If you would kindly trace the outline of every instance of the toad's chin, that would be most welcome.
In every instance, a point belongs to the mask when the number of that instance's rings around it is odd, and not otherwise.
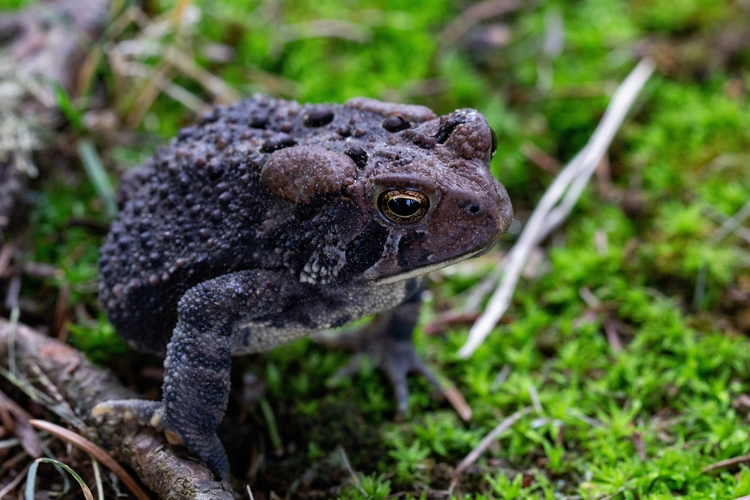
[[[413,268],[407,271],[397,272],[390,274],[382,274],[382,269],[375,270],[376,265],[369,269],[362,274],[363,279],[378,285],[384,285],[401,281],[424,275],[429,273],[452,265],[462,261],[476,257],[488,252],[491,247],[486,247],[459,255],[452,258],[434,263],[428,263],[422,266]]]

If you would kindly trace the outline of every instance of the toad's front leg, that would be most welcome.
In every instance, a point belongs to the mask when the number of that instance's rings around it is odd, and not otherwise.
[[[187,291],[179,302],[177,323],[167,348],[162,402],[132,400],[112,401],[99,404],[93,410],[95,414],[115,414],[143,425],[150,425],[165,432],[172,443],[182,443],[190,453],[202,459],[211,470],[224,480],[229,480],[229,464],[224,449],[216,434],[216,430],[225,413],[230,387],[231,356],[235,326],[240,320],[277,313],[279,302],[272,299],[278,298],[283,277],[276,272],[258,271],[243,271],[223,276],[200,284]]]

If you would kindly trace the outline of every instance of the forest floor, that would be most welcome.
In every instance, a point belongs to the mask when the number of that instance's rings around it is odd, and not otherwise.
[[[750,312],[750,126],[750,3],[744,0],[584,0],[572,2],[456,1],[204,0],[113,1],[105,31],[89,44],[76,81],[51,93],[63,116],[44,155],[30,156],[40,174],[27,184],[9,227],[0,222],[0,313],[72,344],[146,398],[159,399],[162,361],[128,350],[104,317],[96,297],[98,249],[113,214],[106,189],[208,107],[260,92],[302,102],[341,102],[356,95],[427,105],[440,114],[471,106],[485,115],[499,138],[492,171],[509,192],[518,222],[490,254],[432,274],[415,343],[428,364],[463,395],[473,414],[467,423],[419,377],[410,378],[410,411],[399,419],[387,381],[377,369],[366,365],[351,380],[330,381],[348,357],[306,340],[234,363],[232,400],[222,432],[237,491],[250,484],[255,498],[357,498],[733,499],[750,495]],[[647,55],[657,68],[569,219],[533,253],[504,319],[470,359],[458,357],[473,315],[463,314],[466,294],[501,263],[549,183],[590,137],[619,82]],[[0,491],[31,463],[2,418]],[[93,485],[95,476],[88,455],[50,439],[48,451]],[[518,411],[523,412],[476,461],[458,474],[455,468],[493,428]],[[43,465],[37,479],[37,499],[64,489],[62,476]],[[35,418],[60,420],[5,382],[0,387]],[[32,2],[0,0],[1,10],[21,9]],[[104,474],[105,497],[115,497],[111,479]],[[72,486],[61,498],[80,498],[80,490]],[[23,481],[7,498],[21,498]]]

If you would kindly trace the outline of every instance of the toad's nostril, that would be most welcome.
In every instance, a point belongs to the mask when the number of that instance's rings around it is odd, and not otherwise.
[[[480,211],[480,209],[479,205],[475,204],[473,204],[468,207],[469,212],[473,215],[475,215],[479,213]]]

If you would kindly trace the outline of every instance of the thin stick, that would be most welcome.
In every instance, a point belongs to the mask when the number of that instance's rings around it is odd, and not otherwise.
[[[467,359],[479,346],[489,334],[508,307],[528,255],[543,239],[567,217],[610,144],[616,132],[622,123],[640,91],[654,70],[651,60],[644,59],[634,69],[616,91],[601,121],[587,144],[560,173],[547,190],[532,215],[518,241],[509,254],[506,269],[500,284],[492,296],[486,310],[471,329],[467,341],[457,354]]]
[[[702,473],[707,473],[715,470],[729,467],[737,465],[748,462],[750,462],[750,454],[746,454],[741,456],[735,457],[717,462],[713,464],[707,466],[702,469]]]
[[[532,411],[533,407],[527,407],[516,412],[507,418],[492,430],[458,465],[455,470],[456,475],[460,474],[476,461],[479,457],[501,433],[510,428],[521,418]]]

